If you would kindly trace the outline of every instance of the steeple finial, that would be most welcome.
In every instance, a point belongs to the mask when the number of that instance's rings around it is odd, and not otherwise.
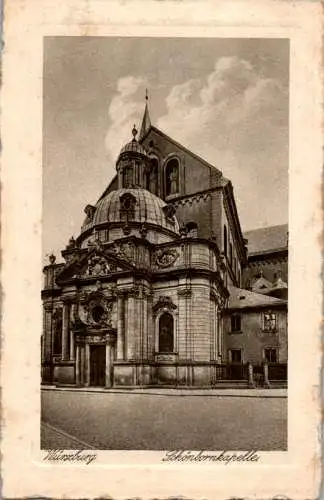
[[[148,108],[148,98],[149,100],[148,94],[148,90],[146,87],[145,92],[145,109],[142,121],[139,138],[141,140],[151,127],[151,123]]]

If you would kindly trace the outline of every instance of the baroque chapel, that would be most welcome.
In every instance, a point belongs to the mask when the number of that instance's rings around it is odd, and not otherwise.
[[[215,386],[227,372],[219,369],[227,364],[243,365],[264,360],[287,363],[287,278],[286,274],[288,250],[285,239],[283,247],[269,253],[270,239],[261,253],[248,251],[249,242],[242,233],[231,181],[225,178],[222,172],[151,124],[147,102],[139,135],[134,125],[131,141],[123,146],[116,161],[116,175],[95,204],[85,204],[85,217],[79,236],[71,239],[62,254],[65,263],[56,263],[55,255],[50,256],[50,263],[44,269],[44,287],[42,291],[44,326],[42,341],[42,384],[117,387],[162,385],[185,386]],[[273,268],[278,274],[272,276]]]

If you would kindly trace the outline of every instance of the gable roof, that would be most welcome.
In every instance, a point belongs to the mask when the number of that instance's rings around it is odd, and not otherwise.
[[[258,278],[257,278],[252,285],[252,289],[253,291],[257,291],[259,289],[269,289],[273,287],[273,284],[268,280],[262,276]]]
[[[229,298],[228,309],[240,309],[260,307],[267,307],[282,305],[287,304],[286,300],[279,299],[269,296],[250,291],[245,289],[241,289],[233,286],[229,286],[230,297]]]
[[[172,138],[153,125],[151,125],[144,136],[140,139],[140,142],[143,142],[144,140],[149,134],[151,130],[153,131],[165,139],[170,142],[184,151],[189,155],[198,160],[203,164],[206,166],[215,170],[219,173],[220,176],[222,176],[222,172],[216,167],[200,156],[193,152],[188,148],[182,144]]]
[[[288,224],[282,224],[284,225],[279,225],[260,228],[254,230],[246,231],[243,235],[248,241],[247,245],[249,254],[266,252],[280,249],[287,248],[287,242]]]

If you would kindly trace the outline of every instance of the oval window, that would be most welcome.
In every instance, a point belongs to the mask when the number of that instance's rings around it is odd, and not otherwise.
[[[101,306],[95,306],[92,310],[92,316],[93,320],[97,323],[99,323],[103,317],[104,313],[105,312],[103,307]]]

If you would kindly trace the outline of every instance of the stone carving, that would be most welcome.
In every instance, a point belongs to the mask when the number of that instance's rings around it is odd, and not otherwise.
[[[135,247],[133,243],[129,242],[120,245],[116,250],[115,255],[124,260],[131,263],[134,263],[135,251]]]
[[[156,252],[155,257],[155,264],[160,268],[164,268],[172,266],[178,258],[179,257],[179,253],[174,249],[168,249],[164,250],[161,250]]]
[[[192,293],[191,288],[187,287],[179,290],[178,289],[178,294],[179,296],[183,296],[187,297],[191,296]]]
[[[87,325],[91,326],[112,327],[112,317],[113,301],[107,301],[103,298],[95,298],[90,300],[88,303],[84,305],[84,309],[86,313],[87,321]]]
[[[210,290],[210,300],[215,301],[213,302],[218,302],[219,297],[218,293],[214,290]]]
[[[144,222],[141,226],[140,230],[139,231],[142,238],[146,238],[148,231],[147,227],[145,223]]]
[[[95,212],[97,208],[89,204],[85,207],[84,211],[86,214],[89,220],[92,220]]]
[[[106,275],[115,270],[115,266],[110,263],[108,263],[106,259],[103,257],[98,255],[94,255],[90,257],[88,261],[88,265],[86,273],[89,276],[102,276]]]
[[[152,309],[155,314],[161,309],[165,309],[164,308],[173,310],[177,309],[177,307],[173,302],[170,296],[161,296],[157,299],[159,300],[154,304]]]
[[[167,205],[163,207],[163,211],[165,214],[167,218],[172,219],[174,216],[176,212],[176,210],[174,206],[172,205]]]
[[[112,318],[114,302],[113,296],[108,297],[99,291],[88,293],[90,292],[82,291],[79,295],[77,307],[75,308],[73,322],[74,329],[84,330],[89,327],[110,328],[112,327]]]

